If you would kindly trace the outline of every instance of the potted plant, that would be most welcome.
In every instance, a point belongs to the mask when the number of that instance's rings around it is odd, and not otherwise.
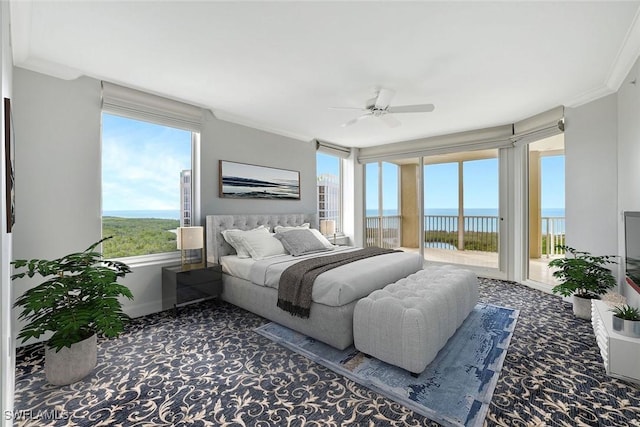
[[[613,329],[617,332],[623,335],[636,338],[640,338],[640,309],[626,305],[616,306],[611,309],[613,312]]]
[[[117,279],[123,277],[132,270],[123,262],[104,260],[102,254],[95,251],[96,247],[109,238],[105,238],[93,244],[83,252],[73,253],[54,260],[33,259],[29,260],[16,260],[11,263],[15,268],[12,280],[38,275],[46,279],[42,283],[28,290],[17,299],[14,306],[23,308],[19,318],[28,321],[18,336],[24,342],[31,338],[37,338],[48,332],[54,332],[45,345],[45,372],[48,382],[57,385],[69,384],[81,379],[92,371],[97,362],[97,343],[96,334],[101,334],[107,337],[114,337],[123,331],[125,321],[129,318],[122,311],[121,303],[118,299],[121,295],[133,300],[133,295],[127,287],[117,283]]]
[[[566,297],[573,296],[573,311],[578,318],[591,319],[591,299],[598,299],[616,284],[615,278],[606,265],[616,263],[613,255],[595,256],[588,252],[578,251],[573,248],[559,244],[558,248],[565,251],[565,258],[553,259],[548,266],[558,269],[551,274],[561,282],[551,290]]]

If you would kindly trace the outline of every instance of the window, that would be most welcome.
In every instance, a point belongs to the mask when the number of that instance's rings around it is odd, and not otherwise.
[[[424,195],[424,255],[426,260],[467,265],[495,269],[499,269],[499,233],[500,229],[499,212],[499,153],[497,149],[491,149],[423,157]]]
[[[336,232],[342,232],[342,213],[341,196],[342,192],[341,167],[341,158],[336,156],[320,152],[317,152],[316,158],[317,164],[317,184],[318,206],[318,220],[329,219],[336,220]]]
[[[102,119],[102,229],[103,237],[114,236],[103,245],[104,257],[111,258],[146,255],[176,251],[176,227],[192,225],[193,214],[192,155],[194,143],[199,135],[195,132],[103,112]]]
[[[528,278],[534,281],[545,284],[551,287],[557,285],[557,280],[552,276],[553,270],[548,267],[548,262],[555,258],[564,256],[564,251],[557,245],[564,245],[566,224],[565,213],[565,173],[564,134],[559,134],[527,144],[529,153],[528,160],[528,239],[529,243]]]
[[[377,246],[385,248],[397,248],[401,246],[401,231],[400,200],[398,191],[400,186],[399,179],[400,169],[399,165],[388,162],[377,162],[365,164],[365,204],[366,208],[365,217],[365,246]]]

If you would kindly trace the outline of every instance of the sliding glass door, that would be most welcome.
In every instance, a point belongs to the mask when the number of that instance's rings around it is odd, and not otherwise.
[[[557,246],[565,243],[565,174],[564,135],[560,134],[528,144],[528,274],[527,279],[550,286],[557,284],[547,263],[555,258],[564,257],[564,252]]]
[[[500,270],[499,163],[499,149],[473,151],[385,162],[369,163],[365,165],[366,192],[365,245],[422,252],[426,261],[474,266],[484,270]]]
[[[365,245],[389,248],[397,248],[401,247],[402,220],[400,208],[399,181],[399,166],[393,163],[385,162],[368,163],[365,167],[366,193],[365,192],[366,207],[365,230]]]
[[[499,269],[499,235],[500,231],[499,208],[499,168],[498,149],[423,157],[424,195],[424,259],[431,261],[451,263],[495,269]]]

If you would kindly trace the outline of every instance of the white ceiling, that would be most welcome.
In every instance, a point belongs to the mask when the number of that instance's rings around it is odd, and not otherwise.
[[[560,105],[576,106],[617,90],[640,52],[639,1],[428,2],[306,1],[295,2],[79,1],[50,1],[11,0],[11,31],[15,65],[66,79],[85,75],[153,92],[209,108],[217,117],[303,140],[318,139],[347,146],[364,147],[511,123]],[[374,117],[345,128],[341,124],[359,115],[358,111],[332,110],[328,107],[362,107],[379,86],[397,91],[391,105],[434,103],[435,112],[396,115],[403,125],[392,129]]]

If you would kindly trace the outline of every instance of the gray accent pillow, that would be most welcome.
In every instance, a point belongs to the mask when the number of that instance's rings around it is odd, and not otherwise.
[[[273,236],[279,240],[287,251],[293,256],[298,256],[311,253],[334,250],[326,247],[324,243],[317,238],[309,229],[297,229],[274,234],[276,235]]]

